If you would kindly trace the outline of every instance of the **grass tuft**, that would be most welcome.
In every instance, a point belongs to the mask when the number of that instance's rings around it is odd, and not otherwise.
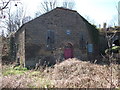
[[[24,68],[20,66],[16,67],[14,69],[11,67],[7,68],[2,71],[3,76],[14,75],[18,75],[16,74],[23,75],[27,70],[28,72],[27,68]]]

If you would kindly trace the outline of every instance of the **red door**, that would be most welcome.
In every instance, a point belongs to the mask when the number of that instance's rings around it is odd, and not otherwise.
[[[65,59],[72,58],[73,58],[73,47],[71,43],[67,43],[69,44],[65,45],[64,52],[64,57]]]

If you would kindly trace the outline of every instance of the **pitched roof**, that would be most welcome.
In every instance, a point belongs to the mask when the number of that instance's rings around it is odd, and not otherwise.
[[[60,9],[61,10],[69,11],[77,13],[77,11],[66,8],[60,7],[56,7],[56,8],[50,11],[43,14],[38,17],[37,17],[34,19],[33,19],[30,21],[22,25],[16,32],[16,33],[28,23],[44,15],[49,13],[50,12],[54,10]],[[82,18],[83,18],[83,17],[82,16]]]
[[[77,12],[78,11],[74,10],[62,7],[57,7],[54,9],[59,9],[69,11],[73,12]]]
[[[20,29],[22,28],[28,24],[29,23],[43,16],[47,15],[53,11],[60,10],[68,11],[71,12],[76,13],[80,16],[83,21],[89,24],[90,24],[86,19],[79,14],[76,10],[72,10],[67,8],[60,7],[56,7],[56,8],[50,11],[43,14],[38,17],[37,17],[34,19],[22,25],[16,32],[16,33],[22,30]]]

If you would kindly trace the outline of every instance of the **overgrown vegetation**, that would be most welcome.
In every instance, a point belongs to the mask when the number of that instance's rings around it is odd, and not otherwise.
[[[4,76],[3,77],[3,83],[2,87],[5,88],[54,88],[52,87],[59,88],[118,88],[119,86],[118,80],[119,74],[118,72],[119,68],[117,64],[111,64],[111,66],[108,65],[103,65],[93,64],[89,63],[91,62],[81,61],[75,58],[71,59],[69,59],[64,61],[60,63],[55,64],[54,67],[46,67],[45,69],[41,68],[35,71],[36,70],[27,70],[26,68],[18,67],[14,68],[14,69],[9,66],[5,66],[3,69],[3,73],[4,73],[11,70],[16,71],[23,71],[23,73],[21,74],[17,72],[17,74],[8,74]],[[111,75],[111,68],[112,66],[112,76]],[[111,83],[111,78],[112,78],[112,82]]]
[[[42,71],[29,70],[26,68],[24,68],[20,66],[13,68],[13,66],[11,65],[7,66],[3,66],[2,75],[3,73],[2,81],[3,79],[2,83],[3,81],[2,86],[2,88],[47,88],[52,87],[52,85],[51,81],[47,79],[42,77],[41,72]]]
[[[119,53],[120,51],[120,46],[114,46],[110,48],[105,50],[105,53],[113,53],[111,52],[115,53]]]
[[[24,68],[20,66],[13,68],[12,66],[8,66],[2,69],[4,70],[2,72],[3,76],[14,75],[18,75],[16,74],[23,75],[27,70],[27,68]]]

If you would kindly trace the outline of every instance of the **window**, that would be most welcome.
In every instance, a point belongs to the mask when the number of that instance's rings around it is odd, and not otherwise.
[[[55,38],[54,40],[55,34],[54,36],[54,31],[50,30],[48,30],[47,33],[47,48],[48,50],[52,50],[54,48]]]
[[[86,37],[84,33],[82,33],[84,32],[80,33],[79,43],[80,47],[80,49],[85,49],[86,47]]]
[[[71,31],[70,30],[66,30],[66,34],[69,35],[71,34]]]
[[[90,53],[94,52],[93,51],[93,44],[88,44],[87,47],[87,51]]]

